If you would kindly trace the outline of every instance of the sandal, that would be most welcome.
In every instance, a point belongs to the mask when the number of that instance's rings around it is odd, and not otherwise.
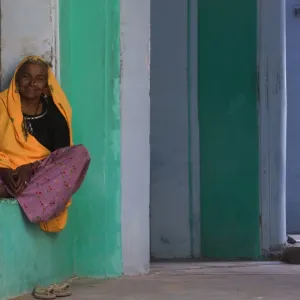
[[[51,286],[52,288],[51,292],[57,297],[67,297],[72,295],[72,293],[70,289],[70,285],[67,283],[63,283],[65,284],[57,285],[59,284],[54,284]]]
[[[32,293],[33,297],[35,297],[37,299],[56,299],[56,295],[52,293],[53,287],[51,286],[47,288],[37,287],[35,287]]]

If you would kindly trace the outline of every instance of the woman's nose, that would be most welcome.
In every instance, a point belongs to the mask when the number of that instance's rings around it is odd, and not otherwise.
[[[31,87],[32,86],[36,86],[37,84],[35,80],[33,78],[30,82]]]

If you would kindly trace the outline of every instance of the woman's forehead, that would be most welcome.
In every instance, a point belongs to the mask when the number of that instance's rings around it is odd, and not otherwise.
[[[46,75],[48,72],[48,68],[46,64],[44,63],[26,62],[24,64],[20,66],[18,73],[23,73],[25,72],[37,74],[41,74]]]

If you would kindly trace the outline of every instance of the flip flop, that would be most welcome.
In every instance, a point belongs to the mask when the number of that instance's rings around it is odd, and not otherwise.
[[[33,297],[35,297],[37,299],[56,299],[56,295],[52,293],[53,287],[49,286],[51,287],[44,288],[40,287],[35,287],[32,293]]]
[[[72,292],[70,290],[70,285],[67,283],[65,283],[60,285],[58,284],[54,284],[51,286],[52,288],[51,292],[57,297],[67,297],[72,295]]]

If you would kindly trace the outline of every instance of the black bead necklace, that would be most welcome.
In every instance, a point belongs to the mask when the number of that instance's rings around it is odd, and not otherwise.
[[[39,115],[37,115],[39,107],[42,102],[40,101],[37,106],[35,114],[31,116],[23,114],[23,122],[22,127],[25,140],[27,140],[29,134],[32,135],[34,135],[34,121],[43,117],[47,114],[48,110],[48,101],[46,97],[44,97],[44,101],[46,105],[46,109],[42,109],[45,110]]]

